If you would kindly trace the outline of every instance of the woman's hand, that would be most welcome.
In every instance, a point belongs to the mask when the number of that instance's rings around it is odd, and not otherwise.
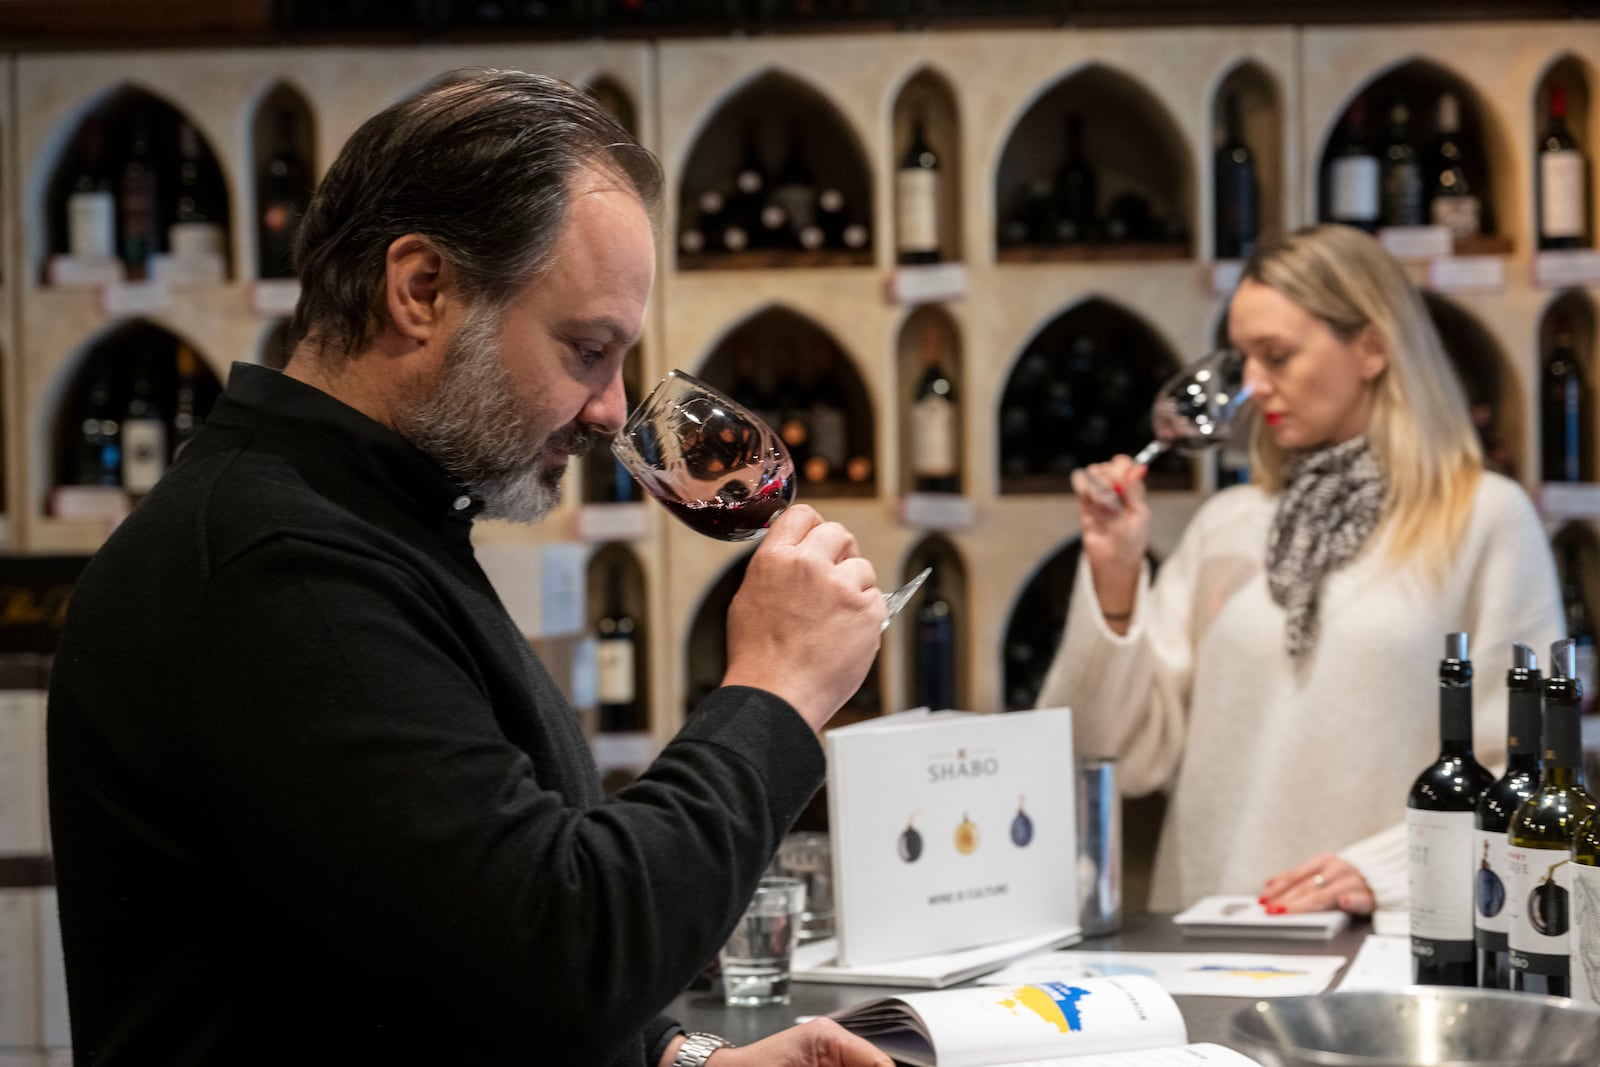
[[[1121,454],[1109,461],[1072,472],[1072,481],[1080,509],[1083,551],[1093,576],[1096,595],[1108,620],[1120,633],[1126,629],[1127,616],[1131,614],[1148,540],[1149,513],[1144,480],[1148,468]]]
[[[1338,909],[1357,915],[1369,915],[1376,909],[1376,899],[1363,876],[1352,864],[1333,853],[1324,853],[1267,880],[1260,902],[1270,914],[1279,914]]]
[[[707,1067],[893,1067],[893,1060],[868,1042],[848,1032],[831,1019],[822,1017],[783,1031],[750,1045],[723,1049],[713,1052],[707,1060]],[[669,1045],[663,1064],[670,1064],[681,1041],[675,1041]]]

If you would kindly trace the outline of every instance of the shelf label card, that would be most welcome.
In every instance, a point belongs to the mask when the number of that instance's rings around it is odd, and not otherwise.
[[[1379,229],[1378,237],[1384,248],[1398,260],[1426,260],[1452,255],[1454,248],[1454,239],[1450,230],[1443,226],[1398,226]]]
[[[591,741],[591,747],[597,767],[603,772],[611,769],[642,770],[652,763],[656,755],[656,748],[651,734],[643,731],[631,732],[604,732],[596,734]]]
[[[258,315],[269,317],[286,317],[292,315],[298,302],[301,288],[298,278],[259,280],[252,287],[252,306]]]
[[[1449,256],[1434,259],[1429,262],[1429,288],[1441,292],[1499,292],[1504,290],[1506,282],[1504,257],[1489,255]]]
[[[114,258],[88,258],[63,255],[55,255],[49,260],[48,275],[50,284],[56,286],[101,286],[123,282],[125,275],[122,261]]]
[[[1237,288],[1242,278],[1245,261],[1237,259],[1224,259],[1212,262],[1207,270],[1210,292],[1216,296],[1230,296]]]
[[[586,568],[590,553],[588,546],[574,543],[545,545],[540,554],[540,604],[541,634],[547,636],[582,633],[585,629],[586,601]]]
[[[152,256],[150,261],[152,278],[158,283],[177,287],[223,284],[226,272],[224,261],[219,253],[193,252],[185,254],[157,254]]]
[[[643,540],[650,535],[649,506],[642,502],[631,503],[589,504],[578,507],[576,515],[576,537],[588,543]]]
[[[151,281],[147,282],[119,282],[107,285],[102,290],[103,308],[106,315],[112,317],[137,317],[170,312],[173,307],[172,291],[167,285]]]
[[[962,495],[950,493],[907,493],[902,499],[900,519],[904,525],[925,529],[962,529],[971,527],[976,519],[972,499]]]
[[[1541,511],[1546,517],[1579,518],[1600,518],[1600,484],[1579,482],[1547,482],[1540,485],[1539,505]]]
[[[967,273],[963,262],[898,267],[888,278],[888,301],[893,304],[910,305],[954,300],[964,298],[967,292]]]
[[[1551,288],[1600,284],[1600,252],[1592,249],[1576,249],[1572,250],[1545,251],[1536,253],[1533,260],[1533,279],[1537,286]]]

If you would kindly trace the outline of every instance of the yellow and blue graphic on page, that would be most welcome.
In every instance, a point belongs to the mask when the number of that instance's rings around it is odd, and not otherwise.
[[[1030,1012],[1056,1028],[1061,1033],[1078,1032],[1082,1031],[1082,1021],[1077,1002],[1092,992],[1081,987],[1059,982],[1047,982],[1020,987],[1012,991],[1010,996],[999,1001],[999,1005],[1016,1014],[1021,1010]]]

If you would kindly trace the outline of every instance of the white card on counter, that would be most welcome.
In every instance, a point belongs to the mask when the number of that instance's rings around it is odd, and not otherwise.
[[[1248,997],[1252,998],[1312,995],[1326,990],[1346,961],[1346,956],[1237,953],[1145,952],[1076,949],[1044,953],[1024,959],[978,980],[983,984],[1024,984],[1042,981],[1071,981],[1086,978],[1137,974],[1152,978],[1172,995]]]
[[[1388,991],[1400,989],[1413,984],[1411,945],[1409,935],[1385,935],[1374,933],[1366,937],[1338,987],[1339,992],[1366,990]]]

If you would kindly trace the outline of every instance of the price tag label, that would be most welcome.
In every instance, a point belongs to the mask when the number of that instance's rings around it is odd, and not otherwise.
[[[124,270],[120,260],[112,258],[89,259],[63,255],[52,256],[49,262],[48,273],[50,284],[57,286],[98,286],[123,282]]]
[[[591,543],[621,541],[635,541],[644,539],[650,535],[649,507],[643,503],[617,503],[613,504],[590,504],[581,506],[576,513],[576,535],[580,540]]]
[[[939,529],[944,530],[969,528],[974,524],[975,514],[973,502],[970,498],[958,494],[944,493],[910,493],[903,497],[901,503],[901,522],[908,526],[924,529]]]
[[[1387,251],[1398,260],[1425,260],[1452,255],[1454,248],[1453,236],[1448,228],[1441,226],[1404,226],[1383,228],[1378,232],[1379,240]]]
[[[967,290],[967,274],[963,262],[898,267],[888,278],[888,299],[893,304],[909,305],[956,300],[965,297]]]
[[[633,732],[599,733],[592,739],[591,748],[598,768],[603,771],[611,769],[639,770],[646,767],[655,759],[656,751],[653,739],[649,732]]]
[[[1595,284],[1600,283],[1600,252],[1590,249],[1569,250],[1536,252],[1533,262],[1534,283],[1540,287],[1557,288]]]
[[[123,317],[139,317],[169,312],[173,306],[172,291],[168,285],[152,281],[148,282],[118,282],[105,286],[102,291],[103,308],[106,315],[114,318]]]
[[[1548,517],[1591,519],[1600,517],[1600,485],[1583,483],[1547,482],[1540,485],[1540,509]]]
[[[1450,256],[1431,260],[1429,264],[1429,287],[1439,292],[1499,292],[1504,290],[1506,282],[1504,258],[1497,256],[1483,255],[1479,256]]]
[[[157,283],[178,287],[221,284],[225,279],[225,265],[221,256],[213,253],[194,253],[182,255],[157,255],[151,257],[151,270],[153,278]]]
[[[252,306],[257,314],[266,317],[286,317],[292,315],[299,299],[301,287],[297,278],[256,281],[252,288]]]
[[[1236,259],[1216,260],[1209,267],[1207,274],[1210,292],[1216,296],[1231,296],[1238,286],[1243,274],[1244,261]]]

